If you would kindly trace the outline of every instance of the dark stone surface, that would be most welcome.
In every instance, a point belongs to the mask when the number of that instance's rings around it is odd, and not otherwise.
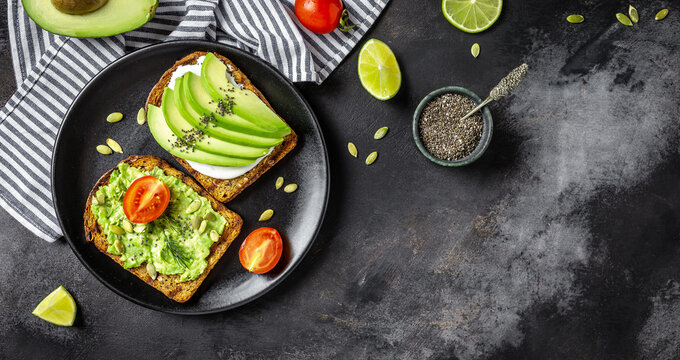
[[[624,1],[507,1],[498,24],[479,35],[463,34],[442,18],[439,1],[393,0],[369,36],[385,40],[396,52],[405,78],[397,98],[383,103],[365,94],[356,75],[357,50],[353,52],[322,86],[300,85],[323,125],[331,156],[332,190],[328,214],[317,243],[294,274],[268,295],[240,309],[209,316],[185,317],[162,314],[134,305],[111,293],[84,269],[63,240],[50,245],[31,235],[6,213],[0,210],[0,335],[0,358],[286,358],[362,358],[671,359],[680,357],[679,239],[680,171],[678,106],[680,102],[680,8],[676,3],[653,1],[638,4],[642,22],[632,28],[622,27],[613,16],[629,7]],[[497,132],[485,157],[463,169],[440,168],[419,155],[411,137],[411,114],[418,101],[431,90],[448,85],[461,85],[483,95],[508,71],[525,60],[531,67],[529,76],[513,95],[491,106]],[[29,314],[40,299],[60,284],[72,291],[80,308],[75,328],[52,327]],[[9,53],[3,31],[0,75],[7,87],[2,89],[3,101],[11,94],[12,76]],[[346,154],[346,141],[357,143],[361,158],[376,149],[381,155],[371,168]],[[571,13],[583,13],[587,22],[573,26],[563,19]],[[390,133],[381,141],[371,140],[374,130],[389,125]],[[654,13],[669,6],[671,15],[662,22],[652,21]],[[468,51],[473,42],[481,44],[481,57],[473,60]]]

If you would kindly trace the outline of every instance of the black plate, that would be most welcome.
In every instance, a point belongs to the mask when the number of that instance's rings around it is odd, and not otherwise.
[[[275,69],[258,58],[235,48],[203,41],[179,41],[150,46],[134,52],[112,63],[85,86],[68,111],[57,137],[52,164],[52,188],[57,215],[66,239],[79,259],[93,275],[116,293],[138,304],[160,311],[184,314],[201,314],[222,311],[250,302],[270,290],[292,272],[310,248],[321,225],[327,204],[329,185],[328,157],[322,134],[311,108],[294,86]],[[278,113],[286,120],[299,136],[298,146],[280,162],[226,206],[243,216],[244,226],[241,233],[206,279],[192,299],[182,305],[172,301],[122,268],[84,239],[83,216],[87,195],[100,176],[130,155],[155,155],[167,160],[178,169],[184,170],[152,137],[147,127],[136,124],[137,110],[143,106],[150,90],[164,72],[183,56],[198,50],[217,52],[232,60],[264,94]],[[284,253],[278,266],[267,275],[253,275],[242,269],[238,259],[238,248],[247,234],[263,225],[278,228],[284,239]],[[124,153],[102,156],[94,148],[108,138],[114,138],[123,147]],[[278,175],[300,186],[293,195],[275,190],[274,183]],[[258,223],[259,214],[268,207],[275,210],[275,216],[267,223]],[[105,122],[106,116],[116,110],[126,115],[123,121],[113,124]]]

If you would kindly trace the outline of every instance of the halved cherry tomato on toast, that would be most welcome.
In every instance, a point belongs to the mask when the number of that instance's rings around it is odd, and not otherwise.
[[[167,185],[154,176],[144,176],[136,180],[130,185],[125,194],[123,201],[123,209],[126,216],[132,223],[147,223],[152,221],[159,217],[165,210],[169,204],[170,196],[170,191]]]
[[[255,230],[246,237],[239,250],[239,258],[243,267],[249,271],[256,274],[263,274],[273,269],[281,258],[283,246],[282,239],[279,233],[276,229],[263,227]]]

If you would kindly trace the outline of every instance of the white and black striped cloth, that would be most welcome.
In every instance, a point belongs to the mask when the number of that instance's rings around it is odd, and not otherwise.
[[[298,23],[293,11],[294,0],[203,0],[169,1],[161,0],[153,20],[140,29],[112,37],[96,39],[77,39],[58,36],[46,32],[37,26],[25,13],[20,0],[8,0],[8,22],[13,64],[18,89],[0,112],[0,206],[39,237],[51,242],[62,236],[57,222],[51,196],[50,169],[52,150],[60,123],[73,100],[85,84],[106,65],[128,52],[157,42],[182,39],[202,39],[231,45],[253,53],[269,62],[294,82],[309,81],[321,83],[337,66],[368,30],[390,0],[343,0],[344,5],[351,13],[351,23],[357,25],[349,34],[338,31],[325,35],[319,35],[309,32]]]

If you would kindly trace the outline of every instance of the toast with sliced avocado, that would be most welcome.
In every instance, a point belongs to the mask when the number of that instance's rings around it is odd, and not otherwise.
[[[170,166],[165,160],[152,156],[131,156],[103,175],[94,186],[87,199],[84,215],[84,227],[86,240],[94,244],[96,248],[148,284],[175,301],[182,303],[190,299],[239,233],[243,223],[241,217],[209,194],[189,176]],[[167,196],[167,206],[158,217],[149,222],[136,224],[131,222],[127,200],[128,190],[135,188],[135,183],[151,175],[168,187]],[[140,191],[141,197],[135,204],[151,200]]]
[[[216,53],[194,52],[181,59],[165,72],[150,92],[146,104],[148,122],[152,134],[159,144],[165,149],[219,202],[229,202],[288,154],[297,145],[297,135],[274,110],[264,96],[252,83],[229,59]],[[230,179],[218,179],[202,173],[193,168],[188,161],[215,166],[230,167],[254,166],[241,175]],[[202,56],[201,76],[189,72],[174,80],[174,89],[169,87],[173,74],[180,66],[195,65]]]

